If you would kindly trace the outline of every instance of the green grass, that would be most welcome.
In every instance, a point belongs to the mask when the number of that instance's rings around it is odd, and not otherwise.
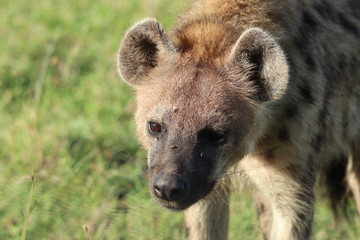
[[[162,0],[104,0],[100,1],[84,0],[75,1],[45,0],[2,0],[0,4],[0,174],[0,239],[182,239],[186,239],[182,214],[168,212],[155,205],[149,194],[145,173],[146,157],[145,152],[140,150],[134,135],[132,90],[121,81],[117,75],[115,61],[119,42],[125,31],[133,23],[144,17],[157,17],[168,30],[178,13],[186,4],[180,1]],[[256,224],[255,212],[249,199],[235,196],[232,207],[230,239],[259,239],[261,235]],[[323,201],[318,203],[314,235],[318,239],[359,239],[359,217],[353,216],[356,224],[335,224]]]

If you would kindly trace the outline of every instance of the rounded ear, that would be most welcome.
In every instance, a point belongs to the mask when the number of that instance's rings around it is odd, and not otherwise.
[[[160,23],[153,19],[145,19],[129,29],[121,43],[118,55],[118,67],[120,76],[131,85],[139,85],[150,72],[154,68],[158,65],[160,60],[169,56],[171,52],[175,52],[175,47],[167,36]]]
[[[244,65],[249,66],[253,74],[252,78],[259,87],[259,89],[264,89],[268,99],[272,100],[279,99],[284,93],[288,85],[289,77],[288,64],[284,53],[280,46],[273,37],[261,29],[257,28],[251,28],[244,31],[237,41],[231,52],[230,61],[233,67]]]

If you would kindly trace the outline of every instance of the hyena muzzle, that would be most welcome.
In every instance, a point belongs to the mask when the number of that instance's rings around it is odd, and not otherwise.
[[[229,180],[231,176],[242,182],[251,183],[255,192],[260,222],[265,238],[273,240],[310,239],[314,210],[314,185],[318,179],[323,179],[329,190],[332,206],[336,213],[337,207],[351,191],[360,210],[360,11],[360,0],[331,1],[327,0],[227,0],[197,0],[180,20],[176,29],[168,35],[156,20],[146,19],[133,26],[125,35],[120,46],[118,64],[121,77],[136,89],[137,101],[136,123],[138,139],[148,152],[148,171],[151,193],[158,203],[171,210],[184,210],[190,239],[226,239],[229,217]]]

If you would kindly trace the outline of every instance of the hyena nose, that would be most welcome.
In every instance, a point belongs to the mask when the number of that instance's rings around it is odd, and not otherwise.
[[[154,180],[153,189],[154,187],[154,193],[157,198],[162,199],[168,201],[178,201],[182,199],[187,195],[188,185],[186,180],[176,175],[172,174],[166,174],[162,172],[161,172],[156,175],[156,176]]]

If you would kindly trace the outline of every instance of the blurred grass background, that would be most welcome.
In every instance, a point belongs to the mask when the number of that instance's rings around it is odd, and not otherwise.
[[[186,239],[182,214],[169,212],[155,205],[149,194],[145,172],[146,154],[139,148],[134,135],[133,112],[133,91],[117,77],[115,60],[119,42],[125,30],[143,17],[155,17],[169,30],[177,16],[190,1],[152,0],[79,0],[75,1],[45,0],[1,0],[0,5],[0,195],[0,239],[52,239]],[[335,223],[324,201],[318,201],[314,239],[359,239],[359,217],[355,215],[353,204],[349,216],[354,223]],[[235,195],[231,206],[232,210],[230,239],[262,239],[256,223],[255,211],[251,206],[250,198]]]

